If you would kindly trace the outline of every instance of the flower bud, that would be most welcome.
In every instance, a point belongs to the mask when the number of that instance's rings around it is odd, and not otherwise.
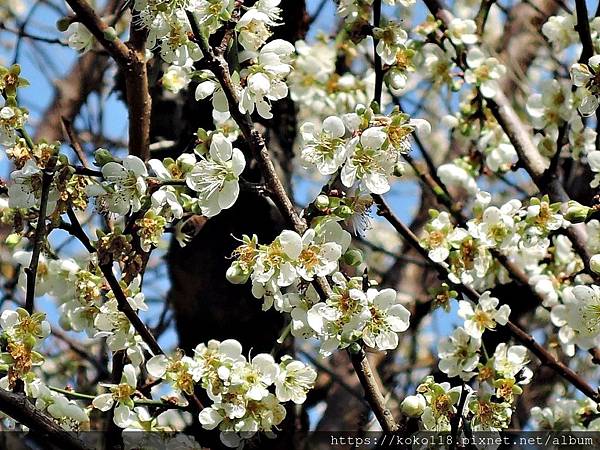
[[[11,233],[13,234],[8,235],[5,241],[5,242],[9,247],[13,247],[17,245],[21,241],[21,237],[20,234],[16,233]]]
[[[403,413],[411,417],[418,417],[422,415],[426,406],[425,398],[421,395],[413,395],[405,398],[401,404],[401,408]]]
[[[112,27],[107,27],[103,32],[104,37],[109,41],[115,41],[118,37],[118,36],[114,28]]]
[[[239,264],[234,263],[228,268],[226,272],[226,276],[227,280],[233,284],[242,284],[246,282],[248,277],[240,267]]]
[[[109,162],[118,162],[118,160],[106,149],[102,148],[98,148],[95,152],[94,154],[95,162],[97,166],[101,167],[108,163]]]
[[[575,201],[571,200],[566,204],[568,205],[567,210],[564,216],[566,220],[567,220],[573,223],[580,223],[585,221],[591,212],[591,208],[583,205]]]
[[[327,195],[321,194],[316,199],[314,203],[316,208],[321,211],[325,211],[329,206],[329,198]]]
[[[72,18],[64,17],[56,21],[56,28],[61,32],[65,32],[68,28],[72,22]]]
[[[339,217],[343,219],[346,219],[352,216],[353,212],[352,208],[349,207],[349,206],[343,205],[335,209],[335,214]]]
[[[64,314],[60,316],[59,320],[59,324],[63,330],[64,330],[68,331],[72,329],[71,321],[70,317]]]
[[[592,271],[598,274],[600,274],[600,254],[594,254],[590,259],[590,267]]]
[[[29,334],[25,336],[22,341],[25,347],[29,349],[32,349],[35,345],[37,341],[35,337],[32,335]]]
[[[361,346],[359,343],[355,342],[348,347],[348,349],[351,353],[356,354],[360,352],[361,350]]]
[[[405,173],[405,166],[403,163],[399,162],[394,166],[394,176],[398,177],[402,177]]]
[[[343,262],[351,266],[356,266],[360,265],[363,261],[363,257],[361,251],[357,249],[350,249],[344,254],[342,258]]]

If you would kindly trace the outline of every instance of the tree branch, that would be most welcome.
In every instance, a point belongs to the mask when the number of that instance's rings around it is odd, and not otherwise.
[[[62,449],[69,450],[79,450],[90,449],[84,443],[75,437],[73,432],[69,432],[63,429],[55,422],[34,407],[23,394],[18,394],[9,392],[0,388],[0,409],[15,420],[47,438],[47,440]]]
[[[149,92],[148,78],[145,57],[145,49],[146,33],[135,25],[133,20],[131,24],[130,33],[131,39],[126,45],[116,36],[110,36],[111,32],[107,32],[108,25],[101,20],[90,6],[82,0],[66,0],[75,13],[78,20],[85,25],[94,36],[115,60],[125,75],[127,102],[129,109],[129,154],[139,157],[145,161],[149,156],[149,142],[151,103]]]
[[[242,114],[239,110],[239,96],[231,79],[227,63],[222,56],[216,55],[200,31],[193,15],[188,10],[187,14],[194,36],[204,55],[203,61],[214,74],[219,81],[229,103],[230,112],[240,129],[258,163],[272,198],[280,211],[297,233],[302,234],[307,228],[306,222],[298,214],[277,174],[261,134],[256,130],[249,114]],[[383,415],[377,412],[387,410],[383,402],[383,397],[379,391],[377,385],[372,383],[367,385],[363,384],[366,397],[377,417],[384,431],[394,431],[397,427],[390,415]],[[367,382],[373,378],[368,360],[365,359],[355,366],[361,383]],[[316,285],[320,294],[328,295],[331,291],[326,279],[318,279]]]
[[[42,184],[38,220],[35,231],[33,246],[29,267],[25,268],[26,278],[26,292],[25,309],[31,314],[34,310],[36,281],[40,255],[45,238],[47,209],[49,198],[49,194],[54,175],[54,167],[56,163],[56,157],[52,156],[45,167],[42,172]]]

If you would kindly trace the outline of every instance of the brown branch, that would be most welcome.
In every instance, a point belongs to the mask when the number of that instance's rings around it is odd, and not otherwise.
[[[85,169],[89,169],[89,162],[82,146],[78,137],[73,128],[72,123],[68,118],[60,117],[61,121],[64,131],[67,136],[76,155]]]
[[[77,450],[90,449],[84,443],[75,437],[73,432],[69,432],[63,429],[55,422],[36,408],[24,395],[13,393],[0,388],[0,409],[16,421],[26,426],[40,435],[59,448],[67,450]]]
[[[577,23],[576,27],[582,44],[582,52],[578,62],[586,64],[593,55],[594,53],[594,49],[590,29],[588,12],[585,0],[575,0],[576,6]]]
[[[506,325],[498,327],[504,329],[510,333],[514,338],[526,347],[544,364],[556,371],[558,374],[584,394],[596,402],[600,401],[600,394],[589,385],[584,379],[555,357],[546,349],[536,342],[534,338],[512,322],[508,321]],[[408,243],[433,265],[436,270],[451,286],[476,302],[478,301],[480,294],[471,287],[467,285],[451,281],[449,277],[450,273],[448,269],[444,266],[431,260],[426,249],[422,247],[418,239],[406,225],[399,220],[382,197],[378,195],[373,195],[374,200],[378,207],[378,214],[385,218]]]
[[[112,264],[102,264],[100,268],[114,295],[118,303],[119,310],[124,313],[134,328],[155,355],[164,354],[164,352],[150,331],[129,304],[123,291],[112,270]],[[95,253],[96,250],[90,241],[82,227],[73,210],[70,208],[66,211],[70,221],[70,228],[69,232],[79,240],[90,253]]]
[[[199,45],[204,55],[203,61],[214,74],[219,81],[228,100],[231,114],[238,125],[252,152],[259,165],[272,199],[282,214],[299,235],[303,233],[307,227],[306,222],[299,216],[282,183],[277,174],[267,148],[261,135],[254,127],[253,121],[248,113],[242,114],[239,110],[239,98],[230,76],[228,64],[221,55],[216,55],[200,31],[192,14],[187,12],[188,17],[196,43]],[[360,364],[354,365],[365,391],[366,397],[377,417],[384,431],[393,431],[398,427],[390,416],[378,413],[387,409],[384,405],[383,398],[376,384],[369,382],[374,378],[368,361],[364,359]],[[320,295],[327,297],[331,290],[326,279],[318,279],[315,285]]]
[[[378,421],[381,425],[384,431],[389,432],[397,431],[399,427],[395,421],[390,410],[385,405],[385,400],[378,386],[365,352],[362,349],[357,353],[348,352],[353,366],[362,386],[365,391],[365,395]]]
[[[381,98],[383,86],[383,78],[384,74],[383,70],[381,57],[377,52],[376,48],[379,42],[380,41],[373,36],[373,54],[375,70],[375,79],[374,100],[379,106],[381,109]],[[381,18],[381,0],[374,0],[373,5],[373,27],[379,27]]]
[[[45,240],[47,208],[49,199],[49,194],[54,175],[54,169],[56,162],[56,157],[51,157],[42,173],[42,182],[38,220],[35,231],[31,258],[29,266],[25,268],[26,278],[26,293],[25,308],[30,314],[34,312],[35,293],[37,273],[41,251]]]
[[[137,27],[133,19],[130,31],[131,40],[125,45],[117,36],[110,36],[110,32],[107,33],[108,25],[101,20],[93,9],[84,0],[66,0],[76,14],[76,19],[83,23],[117,63],[125,75],[126,93],[129,112],[129,154],[139,157],[145,161],[149,155],[149,143],[151,100],[149,93],[148,75],[145,59],[145,32]]]

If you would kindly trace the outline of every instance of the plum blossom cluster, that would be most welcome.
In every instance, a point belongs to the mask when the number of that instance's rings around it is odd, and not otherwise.
[[[329,115],[336,114],[340,111],[352,111],[360,104],[368,104],[371,97],[370,89],[374,75],[373,69],[368,69],[366,77],[361,77],[349,72],[339,75],[336,70],[337,51],[335,47],[322,40],[311,42],[300,40],[295,43],[296,55],[292,71],[287,79],[289,85],[291,98],[305,107],[320,120]],[[301,114],[306,115],[305,109],[302,107]]]
[[[510,310],[506,304],[499,307],[499,300],[484,292],[475,306],[464,300],[459,302],[459,316],[464,319],[464,325],[455,329],[450,338],[439,345],[439,369],[452,379],[459,380],[461,384],[453,386],[449,382],[437,383],[432,376],[427,376],[417,388],[417,394],[406,397],[402,403],[402,411],[411,417],[418,418],[420,427],[425,430],[434,431],[451,431],[451,424],[457,420],[467,420],[474,431],[500,431],[509,427],[513,407],[517,398],[523,391],[522,386],[530,382],[532,373],[528,366],[527,350],[524,346],[501,343],[497,345],[493,354],[489,358],[481,338],[483,333],[495,330],[497,325],[503,325],[507,323]]]
[[[372,109],[359,105],[354,113],[345,114],[341,117],[329,116],[323,122],[320,131],[311,123],[306,123],[301,127],[302,139],[302,149],[301,158],[306,167],[315,168],[323,175],[332,175],[338,171],[343,185],[349,188],[358,187],[371,193],[382,194],[390,189],[389,179],[398,170],[401,154],[409,151],[410,147],[409,139],[412,132],[418,129],[425,131],[430,129],[429,124],[423,120],[411,119],[397,109],[389,117],[375,114]]]
[[[504,255],[532,276],[538,276],[544,273],[539,263],[546,255],[554,240],[555,245],[560,239],[550,237],[551,233],[570,224],[560,212],[560,204],[552,204],[547,197],[531,199],[528,206],[523,206],[520,201],[513,199],[499,207],[490,205],[491,195],[482,191],[477,194],[474,209],[475,217],[467,222],[466,227],[455,226],[448,212],[431,211],[432,217],[426,228],[421,243],[429,252],[429,256],[433,261],[445,264],[457,281],[483,288],[489,288],[498,281],[502,283],[508,280],[505,269],[496,262],[491,252],[496,251]]]
[[[251,237],[243,236],[242,243],[233,253],[234,260],[227,272],[227,279],[231,282],[237,284],[244,284],[249,278],[252,282],[252,291],[255,297],[264,299],[263,309],[269,309],[274,303],[279,307],[282,300],[281,288],[288,287],[302,280],[308,282],[312,281],[317,277],[323,277],[331,274],[338,269],[338,261],[348,248],[350,243],[350,234],[341,227],[336,221],[328,220],[306,231],[302,236],[290,230],[285,230],[269,245],[259,244],[256,236]]]
[[[283,357],[278,364],[270,354],[257,354],[248,360],[242,353],[242,347],[238,341],[231,339],[220,342],[213,339],[206,344],[200,344],[195,348],[193,358],[178,353],[171,357],[164,355],[156,355],[147,362],[147,370],[151,375],[168,383],[176,393],[192,394],[195,382],[206,390],[212,404],[201,411],[199,415],[200,422],[206,430],[219,429],[221,440],[227,447],[238,447],[243,440],[248,439],[260,432],[265,433],[267,437],[273,436],[274,431],[286,416],[286,410],[282,403],[291,402],[298,404],[304,403],[307,393],[312,387],[316,379],[316,372],[304,363],[287,356]],[[125,391],[129,391],[130,384],[126,384]]]
[[[390,289],[378,290],[374,288],[363,289],[362,278],[349,278],[337,271],[339,258],[347,252],[351,236],[335,221],[326,216],[324,220],[308,230],[302,237],[289,230],[284,231],[269,245],[259,244],[256,237],[244,236],[241,244],[233,253],[234,260],[227,272],[228,279],[234,283],[244,283],[251,279],[253,296],[263,299],[263,309],[267,310],[273,307],[280,312],[290,314],[292,320],[291,331],[294,336],[306,338],[315,337],[319,339],[322,354],[328,355],[338,348],[345,348],[360,341],[371,347],[384,350],[397,348],[398,342],[397,333],[405,331],[409,325],[409,311],[397,301],[396,291]],[[331,275],[332,283],[332,294],[323,302],[312,283],[319,278]]]
[[[238,42],[243,50],[239,55],[244,67],[231,78],[237,83],[235,87],[240,97],[239,110],[243,113],[256,111],[265,119],[272,119],[271,102],[284,98],[289,94],[285,79],[291,70],[291,62],[294,46],[285,40],[277,39],[267,42],[272,36],[273,28],[281,24],[279,0],[258,0],[248,7],[238,5],[233,1],[198,0],[189,2],[158,2],[154,0],[139,0],[134,3],[140,22],[149,32],[147,47],[150,51],[158,49],[162,60],[170,65],[163,78],[164,86],[175,93],[186,87],[194,80],[199,80],[195,95],[198,101],[212,96],[215,109],[213,116],[219,123],[229,117],[228,103],[218,83],[209,72],[204,70],[195,70],[193,64],[203,56],[196,39],[207,39],[227,23],[234,25]],[[202,35],[192,37],[194,29],[198,29]]]
[[[5,310],[0,316],[0,324],[2,340],[2,348],[0,354],[0,370],[6,374],[0,381],[0,388],[7,390],[12,390],[21,382],[25,393],[34,399],[36,408],[46,412],[57,422],[67,430],[82,430],[89,429],[89,420],[87,411],[73,401],[66,398],[63,394],[53,391],[45,385],[33,369],[40,367],[44,362],[44,357],[39,351],[43,341],[50,333],[50,325],[45,319],[45,314],[41,313],[29,314],[23,307],[15,310]]]

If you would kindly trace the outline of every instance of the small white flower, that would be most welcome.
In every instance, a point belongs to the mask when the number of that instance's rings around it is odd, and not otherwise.
[[[466,59],[469,69],[466,70],[464,77],[466,82],[474,84],[479,88],[481,93],[484,97],[493,98],[498,91],[499,87],[497,82],[506,72],[506,68],[496,58],[490,57],[486,58],[482,51],[475,47],[469,49]]]
[[[396,159],[388,152],[382,148],[387,136],[382,127],[370,127],[363,131],[360,137],[353,138],[348,144],[349,151],[349,155],[341,173],[341,180],[344,185],[348,187],[353,187],[357,179],[362,181],[367,190],[376,194],[382,194],[391,189],[387,178],[392,175]]]
[[[129,211],[136,212],[140,210],[142,205],[141,198],[146,192],[147,187],[145,179],[148,175],[146,167],[143,161],[138,157],[129,155],[125,157],[122,163],[112,162],[106,163],[102,168],[102,173],[105,181],[100,184],[95,184],[88,186],[87,191],[89,196],[96,196],[101,206],[116,214],[123,215],[127,214]]]
[[[507,305],[503,305],[498,308],[499,301],[496,297],[491,297],[489,291],[485,291],[480,297],[478,303],[474,309],[470,301],[459,301],[459,307],[458,314],[461,318],[465,319],[464,326],[465,331],[471,336],[477,339],[481,338],[482,335],[485,330],[495,330],[496,324],[505,325],[508,321],[508,317],[510,313],[510,307]]]
[[[438,347],[439,357],[440,358],[439,365],[440,370],[445,373],[450,377],[460,376],[463,380],[467,380],[475,375],[474,369],[476,368],[479,361],[479,356],[478,351],[481,345],[481,339],[470,335],[462,327],[458,327],[453,333],[449,340],[441,342]]]
[[[232,147],[231,142],[219,133],[212,136],[209,155],[203,157],[186,176],[187,185],[192,189],[198,192],[200,205],[203,215],[210,217],[217,215],[221,210],[230,208],[236,201],[239,194],[239,187],[238,180],[245,167],[246,162],[244,156],[240,150]]]
[[[409,326],[410,312],[402,305],[397,302],[396,298],[397,294],[393,289],[386,289],[379,291],[375,289],[371,288],[366,293],[371,316],[363,330],[362,337],[366,345],[381,350],[395,349],[398,345],[398,337],[397,333],[402,332],[407,330]]]
[[[92,49],[95,43],[95,38],[85,25],[79,22],[74,22],[69,25],[66,31],[68,35],[67,44],[72,48],[83,54],[87,52]]]
[[[478,40],[477,27],[474,21],[469,19],[453,18],[448,25],[446,33],[450,39],[455,44],[475,44]]]
[[[306,399],[306,394],[313,386],[317,376],[316,371],[310,367],[299,361],[293,360],[284,357],[280,366],[280,370],[275,381],[276,395],[280,402],[292,401],[297,404],[302,404]]]
[[[344,140],[342,139],[346,131],[343,121],[338,116],[329,116],[323,121],[323,125],[321,131],[317,132],[313,124],[309,122],[302,125],[300,129],[303,142],[301,155],[304,163],[308,166],[314,165],[322,175],[331,175],[340,167],[345,160],[346,156],[346,149]]]

